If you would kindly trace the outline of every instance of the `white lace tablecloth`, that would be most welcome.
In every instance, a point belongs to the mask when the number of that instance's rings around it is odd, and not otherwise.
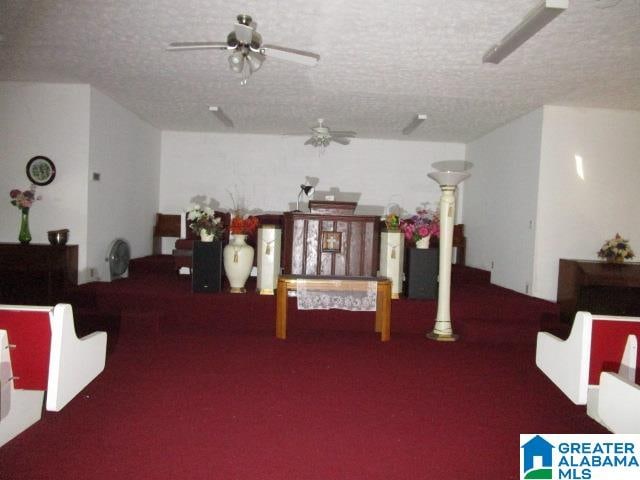
[[[376,311],[377,301],[377,281],[372,281],[360,282],[351,287],[342,285],[339,289],[328,285],[319,286],[301,279],[297,281],[297,307],[301,310],[336,309],[355,311]]]

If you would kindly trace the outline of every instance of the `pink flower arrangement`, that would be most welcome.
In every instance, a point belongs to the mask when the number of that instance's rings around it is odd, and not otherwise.
[[[400,221],[400,229],[404,234],[406,240],[414,243],[423,238],[430,236],[439,236],[440,231],[439,226],[439,218],[436,212],[429,210],[424,209],[416,211],[416,214],[409,218]]]
[[[11,204],[22,210],[30,208],[36,200],[40,200],[42,198],[39,196],[36,197],[35,192],[36,187],[33,183],[29,190],[21,191],[17,189],[14,189],[10,191]]]

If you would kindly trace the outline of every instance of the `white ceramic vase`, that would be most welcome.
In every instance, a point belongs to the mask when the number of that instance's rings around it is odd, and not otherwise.
[[[209,233],[205,230],[203,229],[201,230],[200,231],[200,237],[201,241],[206,242],[212,242],[214,238],[214,234],[213,233]]]
[[[246,239],[247,235],[233,234],[230,238],[230,243],[224,247],[223,254],[223,261],[225,272],[230,284],[230,289],[231,293],[245,293],[245,284],[252,270],[254,254],[254,248],[246,244]]]
[[[429,248],[430,236],[426,236],[417,241],[416,242],[416,248],[421,249],[427,249]]]

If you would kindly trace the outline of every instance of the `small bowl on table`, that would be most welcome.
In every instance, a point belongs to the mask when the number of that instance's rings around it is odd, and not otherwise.
[[[48,231],[48,239],[51,245],[66,245],[68,239],[69,229],[62,229],[60,230],[56,230]]]

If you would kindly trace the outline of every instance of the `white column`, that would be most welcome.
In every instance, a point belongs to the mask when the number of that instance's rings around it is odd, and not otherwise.
[[[391,279],[392,283],[392,299],[398,299],[402,289],[403,266],[404,264],[404,234],[401,232],[389,232],[381,232],[380,251],[380,275]]]
[[[262,295],[273,295],[274,291],[277,287],[277,282],[280,271],[281,229],[273,225],[264,225],[258,229],[257,243],[256,248],[258,256],[257,259],[257,290]]]

